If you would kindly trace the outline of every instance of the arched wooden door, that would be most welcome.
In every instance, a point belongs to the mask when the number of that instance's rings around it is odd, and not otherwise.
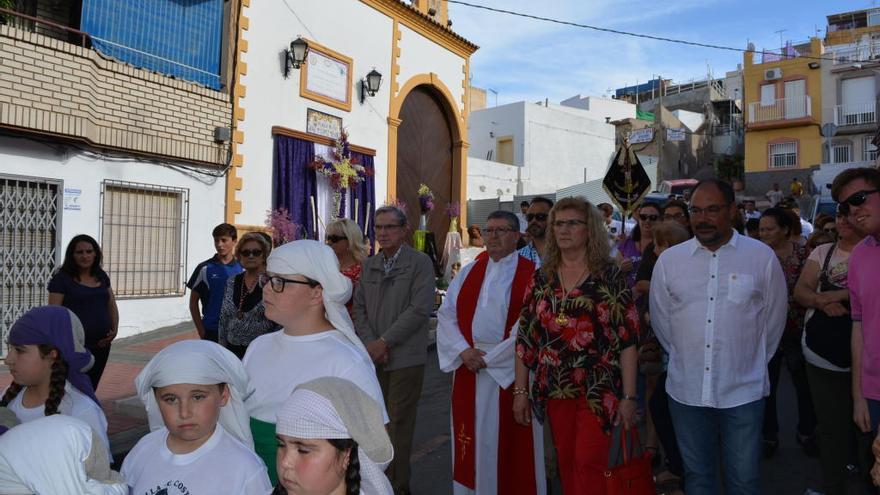
[[[452,151],[453,144],[449,120],[439,98],[429,86],[419,86],[411,91],[405,99],[400,112],[401,123],[398,132],[396,185],[397,199],[404,201],[407,206],[407,214],[410,225],[414,230],[418,227],[420,214],[417,191],[421,182],[429,186],[435,197],[435,208],[428,217],[428,230],[435,234],[438,251],[442,251],[449,225],[449,220],[444,210],[452,195],[453,162]]]

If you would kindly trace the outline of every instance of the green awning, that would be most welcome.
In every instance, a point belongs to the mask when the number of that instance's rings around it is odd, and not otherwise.
[[[637,110],[636,114],[636,118],[640,120],[642,120],[650,122],[654,122],[655,118],[653,113],[647,111]]]

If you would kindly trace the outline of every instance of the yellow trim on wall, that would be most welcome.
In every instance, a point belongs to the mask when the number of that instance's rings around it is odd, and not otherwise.
[[[247,66],[241,56],[248,51],[248,44],[244,38],[244,31],[249,30],[249,20],[245,14],[244,9],[250,6],[250,0],[240,0],[241,10],[238,22],[239,28],[236,34],[236,44],[238,48],[236,55],[236,61],[235,85],[232,97],[233,109],[233,139],[231,143],[232,151],[231,165],[227,175],[225,201],[225,223],[235,224],[235,217],[242,212],[242,203],[237,198],[237,191],[242,190],[243,184],[242,180],[237,174],[237,169],[243,166],[244,158],[239,149],[245,138],[243,131],[238,129],[239,123],[245,120],[245,111],[241,104],[241,100],[246,96],[246,88],[241,83],[241,77],[247,73]]]
[[[411,91],[420,86],[428,86],[436,90],[445,109],[451,116],[451,126],[453,146],[453,154],[452,200],[457,201],[464,206],[466,202],[467,156],[467,150],[469,146],[466,133],[467,125],[466,119],[462,114],[451,91],[435,73],[414,75],[402,87],[399,93],[391,98],[390,110],[388,119],[389,129],[388,155],[387,162],[387,188],[386,201],[396,198],[397,144],[398,129],[401,123],[400,114],[404,101]],[[462,208],[460,219],[460,225],[467,225],[466,208]]]
[[[300,90],[299,97],[306,98],[350,113],[352,105],[352,97],[353,59],[331,49],[319,44],[312,40],[307,39],[310,54],[313,51],[347,65],[346,99],[344,102],[310,90],[307,87],[308,68],[309,66],[308,60],[303,64],[300,73]]]
[[[430,40],[463,58],[467,58],[476,51],[479,47],[461,36],[410,6],[398,0],[360,0],[365,4],[397,21],[403,22],[408,28],[412,29]]]

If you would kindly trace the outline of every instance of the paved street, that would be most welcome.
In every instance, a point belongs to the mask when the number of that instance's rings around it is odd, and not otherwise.
[[[108,417],[111,441],[117,463],[147,430],[145,418],[139,400],[135,397],[133,379],[155,352],[176,341],[196,337],[191,325],[181,324],[145,334],[120,340],[114,343],[110,361],[97,393]],[[451,452],[449,426],[451,375],[439,372],[435,345],[428,348],[428,361],[423,389],[418,411],[412,461],[413,465],[412,491],[418,495],[445,495],[451,493]],[[775,457],[762,463],[764,493],[774,495],[802,495],[807,488],[820,489],[821,476],[819,462],[806,456],[795,442],[796,409],[794,392],[786,372],[783,372],[779,388],[780,447]],[[5,367],[0,367],[0,387],[5,387],[10,378]],[[851,493],[859,493],[856,479],[851,479]]]

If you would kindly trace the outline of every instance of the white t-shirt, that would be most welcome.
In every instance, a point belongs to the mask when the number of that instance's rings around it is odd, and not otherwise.
[[[98,404],[67,381],[65,387],[65,393],[59,405],[58,410],[61,414],[79,419],[95,430],[107,451],[108,459],[112,462],[108,432],[108,424],[105,414]],[[7,407],[14,412],[18,419],[23,423],[45,417],[45,405],[27,409],[22,403],[22,398],[28,387],[24,387],[14,399],[10,401]]]
[[[167,446],[168,430],[164,427],[142,437],[124,460],[121,473],[131,489],[131,495],[202,495],[223,493],[249,495],[267,495],[272,489],[265,465],[253,451],[224,430],[218,422],[213,434],[201,447],[188,454],[174,454]]]
[[[829,274],[829,282],[840,287],[846,287],[846,277],[850,252],[837,248],[833,254],[829,262],[828,270]],[[806,343],[806,331],[802,335],[802,347],[805,359],[809,363],[817,367],[831,371],[844,372],[849,371],[849,368],[843,368],[836,366],[809,349]],[[824,262],[829,250],[835,244],[827,243],[816,247],[809,255],[808,260],[812,260],[818,264],[819,271],[817,273],[817,293],[821,292],[818,281]],[[815,308],[808,308],[805,315],[805,324],[812,316],[815,311]]]
[[[317,378],[330,376],[346,379],[354,383],[379,403],[386,423],[388,419],[380,386],[372,363],[339,331],[333,330],[302,336],[289,336],[282,330],[260,336],[249,345],[243,363],[255,392],[245,401],[250,416],[264,422],[277,423],[277,413],[297,386]]]

